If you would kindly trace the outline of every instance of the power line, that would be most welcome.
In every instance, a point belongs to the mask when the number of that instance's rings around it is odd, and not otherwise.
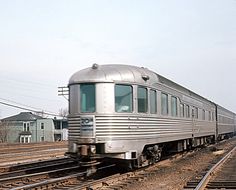
[[[28,111],[31,111],[37,113],[42,113],[53,116],[60,116],[60,115],[53,113],[52,113],[45,111],[41,110],[43,111],[39,110],[41,111],[30,108],[28,108],[17,105],[11,104],[13,103],[8,103],[0,101],[0,104],[6,105],[7,106],[16,108]]]
[[[0,98],[0,100],[7,101],[5,102],[10,102],[12,105],[17,104],[15,105],[20,105],[22,107],[26,107],[30,109],[37,110],[42,110],[39,108],[33,107],[31,106],[16,102],[15,101],[3,98]]]

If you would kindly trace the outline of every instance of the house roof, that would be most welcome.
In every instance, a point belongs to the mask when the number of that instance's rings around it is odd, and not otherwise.
[[[30,112],[22,112],[16,115],[1,119],[3,120],[1,121],[34,121],[38,119],[43,119],[43,117],[36,115]]]

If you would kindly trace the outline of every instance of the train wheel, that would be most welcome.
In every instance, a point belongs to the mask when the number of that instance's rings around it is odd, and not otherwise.
[[[160,161],[161,157],[162,149],[163,148],[157,145],[155,145],[153,146],[148,147],[146,153],[149,164],[153,164],[159,161]]]

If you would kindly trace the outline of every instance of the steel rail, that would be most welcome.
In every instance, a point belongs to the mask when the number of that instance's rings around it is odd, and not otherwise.
[[[70,158],[63,156],[65,157],[52,158],[45,160],[40,160],[28,162],[25,162],[17,164],[7,165],[3,165],[3,167],[0,163],[0,178],[1,180],[1,175],[4,174],[12,172],[21,170],[35,167],[40,166],[45,166],[56,162],[59,163],[61,163],[70,160]]]
[[[86,175],[87,172],[83,172],[75,174],[68,176],[66,176],[54,179],[50,179],[40,182],[33,184],[31,184],[19,187],[13,188],[10,189],[12,190],[23,190],[36,188],[42,186],[46,186],[53,183],[63,182],[68,180],[72,178],[76,178],[81,177],[85,175]]]
[[[23,175],[19,176],[8,177],[6,178],[0,179],[0,183],[2,183],[10,181],[18,180],[31,177],[35,177],[45,175],[47,175],[58,172],[64,172],[68,170],[72,170],[77,169],[80,167],[78,166],[72,166],[74,167],[62,168],[64,169],[59,169],[48,171],[36,173]]]
[[[233,153],[236,149],[236,147],[234,147],[231,151],[218,162],[208,171],[202,179],[194,190],[203,190],[206,186],[209,181],[210,178],[213,173],[221,166],[222,166]]]
[[[86,171],[85,171],[78,173],[66,176],[53,179],[50,179],[43,181],[32,184],[27,185],[19,187],[13,188],[10,190],[20,190],[31,189],[38,188],[44,186],[48,186],[52,184],[58,183],[62,183],[69,180],[74,178],[78,179],[78,177],[82,177],[87,175],[88,173],[87,169]],[[101,170],[107,168],[115,166],[115,164],[111,164],[113,165],[104,166],[100,168],[96,169],[98,170]]]
[[[33,172],[39,170],[44,170],[48,169],[48,170],[53,167],[57,167],[69,165],[76,164],[76,162],[72,160],[66,160],[63,162],[61,162],[60,160],[57,162],[49,164],[45,163],[45,165],[35,166],[29,167],[24,169],[8,172],[3,173],[1,174],[0,172],[0,180],[4,178],[11,177],[20,176],[28,174],[32,173],[31,174],[35,173]]]

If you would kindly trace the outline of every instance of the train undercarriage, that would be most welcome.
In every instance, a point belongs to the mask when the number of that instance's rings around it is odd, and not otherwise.
[[[213,134],[212,136],[202,137],[187,139],[176,141],[167,142],[155,144],[151,144],[145,145],[141,153],[135,152],[131,152],[130,159],[123,159],[118,157],[119,153],[113,154],[106,154],[102,152],[101,146],[98,144],[77,144],[75,152],[66,153],[71,157],[78,161],[79,165],[84,166],[95,166],[103,162],[108,162],[116,164],[124,168],[130,169],[144,167],[155,163],[161,160],[162,157],[171,154],[179,152],[186,151],[193,149],[194,147],[198,147],[206,144],[215,143],[215,137]]]

